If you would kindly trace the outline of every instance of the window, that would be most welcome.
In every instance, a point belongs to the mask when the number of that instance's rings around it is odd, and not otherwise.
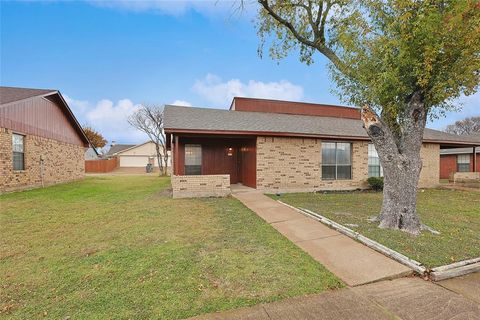
[[[374,145],[369,143],[368,148],[368,177],[382,177],[383,175],[383,169],[380,163],[379,157]]]
[[[470,170],[470,155],[468,154],[460,154],[458,155],[457,156],[457,172],[469,172]]]
[[[25,170],[24,159],[24,135],[14,134],[12,136],[13,162],[13,170]]]
[[[351,179],[351,143],[344,143],[326,142],[322,144],[322,180],[346,180]]]
[[[202,152],[201,145],[190,144],[186,144],[185,147],[185,175],[199,175],[201,174],[202,162]]]

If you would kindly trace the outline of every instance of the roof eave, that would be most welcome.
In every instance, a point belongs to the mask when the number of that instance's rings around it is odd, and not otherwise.
[[[56,94],[60,93],[59,92],[58,90],[52,90],[52,91],[42,94],[40,94],[32,96],[26,98],[8,102],[6,103],[0,104],[1,107],[5,107],[10,105],[20,103],[18,102],[23,102],[35,99],[41,97],[45,97],[50,96]]]
[[[169,128],[165,128],[165,133],[174,134],[197,134],[220,135],[237,135],[260,136],[284,136],[314,138],[337,139],[349,140],[368,141],[372,140],[367,136],[338,135],[318,134],[301,133],[283,132],[259,131],[249,131],[227,130],[209,130],[187,129]],[[423,139],[423,143],[431,143],[449,146],[465,146],[478,147],[480,144],[475,142],[463,141],[453,141],[433,139]]]
[[[57,90],[56,93],[60,98],[66,109],[69,115],[76,125],[79,130],[81,138],[83,139],[86,144],[85,147],[91,146],[92,145],[85,133],[82,127],[77,120],[67,103],[60,92],[60,91]]]
[[[183,129],[165,128],[165,133],[174,134],[197,134],[220,135],[234,135],[257,136],[272,136],[313,138],[337,139],[341,139],[356,140],[366,141],[370,140],[369,137],[362,136],[336,135],[317,134],[301,133],[283,132],[261,131],[247,131],[225,130],[205,130],[187,129]]]

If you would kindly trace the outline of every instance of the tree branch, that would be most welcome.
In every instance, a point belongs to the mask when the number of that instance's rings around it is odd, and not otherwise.
[[[295,38],[303,44],[316,49],[331,61],[335,66],[338,69],[342,72],[348,74],[348,68],[335,53],[332,49],[326,46],[325,41],[324,28],[328,12],[333,4],[333,3],[329,1],[326,9],[322,17],[320,24],[320,29],[316,28],[314,22],[312,26],[314,34],[318,32],[319,33],[318,38],[313,41],[301,35],[296,29],[293,24],[282,17],[271,7],[268,0],[257,0],[262,6],[269,14],[273,18],[279,23],[288,29]],[[307,15],[308,13],[308,7],[307,10]],[[308,14],[311,15],[311,12]]]
[[[142,107],[128,118],[128,123],[137,129],[145,133],[151,141],[155,143],[158,165],[162,173],[166,173],[167,166],[163,167],[162,156],[165,163],[168,163],[168,155],[166,151],[166,138],[163,129],[163,108],[155,106],[140,106]],[[163,156],[160,150],[160,146],[163,151]]]

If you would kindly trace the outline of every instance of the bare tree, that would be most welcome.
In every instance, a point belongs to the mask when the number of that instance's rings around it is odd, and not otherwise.
[[[160,174],[167,175],[168,157],[166,142],[166,137],[163,128],[164,123],[163,112],[163,106],[149,105],[143,105],[129,117],[127,120],[130,125],[139,130],[147,134],[151,141],[155,143],[156,148],[157,160],[160,172]]]
[[[447,126],[445,130],[446,132],[454,134],[461,135],[480,134],[480,116],[477,116],[473,117],[468,117],[462,120],[457,121],[453,124]]]

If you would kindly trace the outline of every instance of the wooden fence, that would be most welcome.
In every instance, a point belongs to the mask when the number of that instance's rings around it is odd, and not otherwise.
[[[118,167],[119,165],[119,159],[117,158],[111,158],[113,159],[103,160],[105,159],[99,160],[86,160],[85,163],[85,172],[88,173],[106,173],[112,171]]]

